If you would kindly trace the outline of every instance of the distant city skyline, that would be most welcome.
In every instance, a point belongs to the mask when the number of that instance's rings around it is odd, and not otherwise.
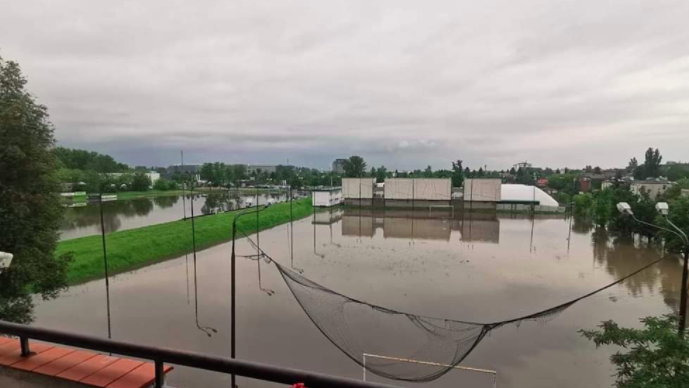
[[[178,163],[181,148],[188,162],[222,161],[228,163],[287,164],[329,169],[334,159],[360,154],[370,166],[407,170],[431,165],[434,169],[449,168],[452,160],[461,159],[471,168],[507,169],[525,159],[537,166],[580,168],[586,166],[623,167],[632,156],[642,160],[646,147],[659,148],[665,160],[689,161],[689,51],[689,1],[669,2],[502,0],[484,2],[440,1],[425,2],[311,1],[271,3],[207,2],[201,8],[196,3],[157,1],[120,3],[117,11],[86,0],[27,1],[8,3],[0,14],[0,57],[18,62],[28,80],[28,89],[48,108],[59,144],[106,153],[130,165],[166,165]]]

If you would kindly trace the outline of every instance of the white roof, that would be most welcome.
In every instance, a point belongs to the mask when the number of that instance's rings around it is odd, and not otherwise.
[[[520,184],[501,184],[501,201],[507,201],[530,202],[537,201],[542,206],[559,206],[558,202],[538,187]]]

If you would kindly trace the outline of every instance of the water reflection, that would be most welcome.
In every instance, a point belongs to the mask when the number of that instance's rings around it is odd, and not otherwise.
[[[614,277],[618,278],[666,254],[661,245],[645,239],[635,239],[612,237],[604,228],[596,228],[591,235],[593,246],[593,257],[596,263],[602,266]],[[657,264],[655,268],[640,273],[624,282],[625,287],[635,298],[647,293],[660,292],[666,305],[676,312],[679,311],[682,265],[680,257],[669,253],[666,259]]]
[[[617,240],[612,236],[580,226],[588,224],[585,220],[539,217],[533,218],[490,214],[432,214],[422,211],[371,212],[364,209],[331,209],[300,221],[261,232],[261,247],[283,264],[296,266],[310,279],[346,295],[397,310],[423,315],[486,321],[494,321],[542,309],[584,294],[629,273],[657,258],[663,250],[644,241]],[[499,370],[500,387],[549,387],[556,380],[561,387],[610,385],[606,351],[594,349],[576,333],[577,329],[591,327],[603,319],[614,319],[624,325],[635,324],[640,316],[661,314],[677,307],[681,269],[675,258],[669,258],[638,275],[565,311],[563,317],[534,329],[531,325],[494,331],[466,360],[467,365]],[[112,284],[113,330],[118,339],[228,356],[229,350],[229,246],[220,245],[199,252],[197,267],[182,257],[115,277]],[[362,370],[327,342],[304,314],[277,272],[263,260],[237,260],[237,355],[243,358],[359,378]],[[100,282],[74,287],[65,298],[39,304],[37,324],[103,335],[106,297]],[[216,375],[180,368],[170,376],[170,383],[177,386],[216,386],[229,383]],[[399,345],[372,331],[362,334],[382,347]],[[460,381],[451,385],[448,374],[432,386],[487,386]],[[238,253],[255,254],[255,249],[247,241],[238,241]],[[208,327],[219,329],[208,337]],[[85,307],[93,314],[82,314]]]
[[[207,193],[189,193],[183,196],[177,195],[103,202],[104,220],[106,233],[135,228],[186,218],[189,213],[189,205],[193,205],[196,214],[209,215],[234,210],[256,204],[256,195],[241,194],[236,191],[218,191]],[[100,218],[97,203],[81,202],[68,206],[65,210],[63,219],[60,227],[61,239],[71,239],[100,233]],[[286,200],[286,196],[282,194],[270,194],[260,193],[258,197],[258,203],[263,204],[281,202]]]

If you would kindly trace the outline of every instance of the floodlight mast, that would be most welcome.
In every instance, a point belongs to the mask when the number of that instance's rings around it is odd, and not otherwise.
[[[673,229],[671,229],[643,221],[635,217],[630,205],[626,202],[618,202],[617,207],[618,211],[622,214],[631,216],[636,222],[661,230],[671,233],[679,237],[684,246],[683,251],[683,266],[679,317],[678,332],[679,336],[683,336],[685,330],[687,310],[687,286],[689,274],[689,239],[684,231],[672,222],[668,217],[669,211],[669,205],[665,202],[658,202],[655,207],[656,211],[664,217],[667,222]]]

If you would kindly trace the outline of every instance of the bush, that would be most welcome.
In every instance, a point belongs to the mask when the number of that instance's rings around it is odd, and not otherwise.
[[[617,368],[616,383],[617,388],[686,387],[689,380],[689,342],[685,336],[680,337],[677,332],[677,319],[675,315],[666,315],[661,317],[647,317],[640,320],[644,325],[643,329],[620,328],[617,323],[610,321],[603,322],[599,327],[603,330],[579,330],[582,335],[595,343],[597,347],[604,345],[615,345],[623,348],[626,352],[618,351],[609,358]]]
[[[131,186],[133,191],[145,191],[149,189],[151,185],[151,180],[146,174],[141,172],[136,172],[133,177]]]
[[[165,191],[170,190],[174,190],[178,187],[177,186],[175,182],[160,178],[154,183],[153,188],[154,190]]]

